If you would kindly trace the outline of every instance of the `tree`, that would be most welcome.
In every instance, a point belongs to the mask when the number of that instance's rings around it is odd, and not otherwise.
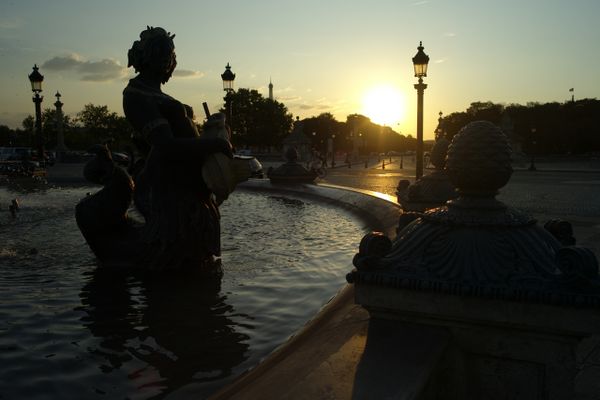
[[[12,144],[12,138],[14,135],[14,131],[7,126],[5,125],[0,125],[0,146],[11,146]]]
[[[305,119],[303,125],[303,133],[312,140],[312,144],[316,149],[326,155],[328,149],[327,148],[328,139],[334,134],[336,135],[334,142],[334,149],[342,149],[341,142],[345,141],[340,134],[342,133],[344,124],[337,121],[331,113],[322,113],[319,116]]]
[[[34,130],[35,123],[35,119],[32,115],[28,115],[22,122],[22,126],[25,131],[28,131],[33,132]]]
[[[73,123],[68,115],[62,114],[62,121],[58,121],[58,114],[56,108],[46,108],[42,113],[42,131],[47,148],[52,148],[56,146],[57,134],[58,136],[59,123],[62,122],[62,127],[64,135],[68,135],[72,129]]]
[[[80,135],[80,145],[88,146],[98,143],[110,143],[111,149],[121,149],[131,143],[131,137],[133,133],[133,129],[125,117],[119,115],[114,112],[110,112],[106,105],[98,106],[91,104],[84,105],[84,109],[77,114],[77,122],[83,129]]]
[[[596,124],[597,117],[600,113],[600,101],[593,99],[584,99],[574,102],[560,103],[556,102],[544,103],[530,102],[525,105],[511,104],[506,106],[489,102],[473,102],[465,112],[456,112],[444,117],[442,123],[450,140],[464,125],[476,120],[487,120],[499,125],[503,118],[508,117],[512,124],[512,130],[515,136],[510,139],[519,143],[522,150],[527,154],[577,154],[600,151],[600,125]]]
[[[282,139],[290,132],[292,125],[292,116],[284,105],[276,101],[264,98],[258,91],[254,90],[239,88],[237,92],[231,94],[232,115],[231,128],[234,133],[232,139],[234,145],[272,146],[276,146],[280,145]],[[226,112],[222,108],[220,112]]]

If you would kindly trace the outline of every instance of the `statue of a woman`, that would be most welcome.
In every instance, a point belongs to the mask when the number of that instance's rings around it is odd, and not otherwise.
[[[168,81],[176,66],[173,35],[158,27],[148,27],[128,52],[128,66],[133,66],[138,75],[130,81],[123,93],[123,106],[126,117],[135,129],[134,140],[144,160],[134,172],[135,190],[134,201],[146,220],[140,236],[145,252],[139,262],[144,269],[176,269],[192,267],[213,268],[213,259],[220,255],[220,217],[218,207],[202,176],[202,164],[208,155],[220,152],[232,156],[231,144],[225,139],[200,137],[193,119],[194,115],[191,107],[182,103],[161,91],[161,85]]]

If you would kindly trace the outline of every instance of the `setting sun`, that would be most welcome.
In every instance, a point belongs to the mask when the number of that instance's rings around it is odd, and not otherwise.
[[[366,92],[363,98],[363,108],[362,113],[366,116],[370,118],[372,122],[383,125],[392,126],[403,121],[406,113],[406,102],[404,94],[392,86],[383,85],[372,88]]]

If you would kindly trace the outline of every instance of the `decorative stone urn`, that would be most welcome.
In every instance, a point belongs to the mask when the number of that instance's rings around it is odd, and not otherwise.
[[[400,375],[408,371],[418,377],[389,392],[378,394],[389,396],[395,393],[414,393],[409,398],[477,399],[576,399],[575,378],[581,366],[577,359],[583,341],[591,340],[600,333],[600,283],[597,258],[589,249],[564,245],[531,217],[496,200],[497,191],[507,183],[512,173],[510,145],[501,130],[489,122],[477,121],[467,125],[454,138],[448,150],[446,170],[459,195],[444,206],[401,220],[395,242],[376,232],[365,236],[353,261],[356,268],[346,277],[355,287],[355,301],[369,311],[372,325],[387,324],[385,329],[373,329],[372,343],[389,341],[393,337],[413,338],[396,343],[395,354],[413,354],[419,349],[416,359],[396,359],[396,370],[387,373]]]
[[[435,169],[432,173],[423,176],[412,185],[408,180],[401,180],[398,185],[396,192],[398,203],[402,205],[403,210],[408,211],[422,212],[428,209],[438,207],[444,204],[446,201],[457,197],[455,187],[450,181],[445,169],[447,151],[450,143],[444,136],[437,140],[432,149],[430,161],[434,165]]]

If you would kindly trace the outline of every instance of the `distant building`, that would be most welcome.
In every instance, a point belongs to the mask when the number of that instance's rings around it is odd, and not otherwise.
[[[271,81],[271,78],[270,81],[268,88],[269,86],[269,98],[270,100],[274,100],[273,93],[273,85]]]

